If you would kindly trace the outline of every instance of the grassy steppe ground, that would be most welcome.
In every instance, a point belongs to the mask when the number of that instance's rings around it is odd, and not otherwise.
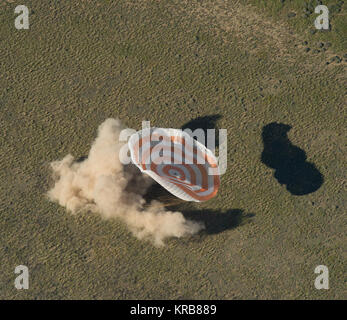
[[[30,10],[30,30],[15,30],[14,23],[16,1],[0,2],[0,169],[0,255],[2,270],[0,274],[0,297],[4,299],[137,299],[269,299],[345,299],[345,257],[344,253],[346,212],[346,85],[345,61],[328,63],[333,56],[346,54],[346,27],[339,15],[345,15],[345,3],[332,19],[332,31],[311,33],[312,26],[298,14],[291,19],[287,18],[289,12],[300,9],[299,1],[285,1],[282,7],[275,1],[235,1],[40,1],[25,1]],[[196,218],[206,214],[214,232],[205,232],[190,238],[168,240],[166,247],[160,249],[134,238],[121,222],[105,221],[93,214],[70,215],[61,207],[47,201],[44,195],[50,184],[48,163],[70,153],[79,157],[87,154],[99,124],[107,117],[119,117],[131,128],[140,129],[142,120],[150,120],[153,126],[179,128],[191,119],[219,114],[217,127],[228,129],[228,168],[217,197],[205,203],[181,205],[177,209],[196,212]],[[259,160],[263,149],[261,134],[263,126],[274,121],[292,125],[289,136],[292,143],[305,151],[308,158],[324,176],[324,183],[316,192],[303,196],[293,196],[273,177],[273,171]],[[316,290],[314,268],[319,264],[327,265],[330,272],[330,290]],[[21,264],[29,266],[30,290],[16,290],[14,268]],[[328,49],[315,54],[312,49],[319,41]]]

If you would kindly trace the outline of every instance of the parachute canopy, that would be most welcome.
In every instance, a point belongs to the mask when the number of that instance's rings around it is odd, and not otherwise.
[[[181,130],[168,128],[149,128],[138,131],[130,137],[128,144],[131,154],[131,160],[141,171],[149,175],[162,186],[175,196],[184,200],[199,202],[206,201],[212,198],[217,194],[220,182],[218,163],[214,154],[201,143],[192,138],[189,134]]]

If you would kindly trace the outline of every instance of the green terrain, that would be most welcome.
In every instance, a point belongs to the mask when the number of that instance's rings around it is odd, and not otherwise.
[[[337,0],[323,1],[331,10],[331,31],[314,31],[315,7],[319,1],[279,0],[214,0],[50,1],[2,1],[0,5],[0,294],[1,299],[345,299],[346,192],[346,76],[347,46],[346,3]],[[104,220],[95,213],[72,215],[59,205],[48,201],[45,194],[52,185],[49,163],[70,153],[77,158],[87,154],[96,135],[97,127],[108,117],[120,118],[129,128],[141,129],[141,120],[149,120],[154,127],[180,128],[194,119],[215,119],[208,126],[228,129],[228,166],[217,197],[207,202],[179,204],[173,209],[180,210],[189,218],[205,222],[207,229],[194,236],[167,240],[163,249],[135,238],[119,220]],[[287,133],[291,143],[305,151],[308,162],[314,164],[324,178],[324,182],[316,191],[303,195],[293,195],[274,178],[274,170],[261,161],[263,127],[272,122],[287,124],[293,128]],[[30,30],[16,30],[14,8],[20,4],[28,5],[30,15]],[[29,290],[16,290],[14,268],[19,265],[29,266]],[[316,290],[314,268],[325,264],[329,269],[329,290]]]

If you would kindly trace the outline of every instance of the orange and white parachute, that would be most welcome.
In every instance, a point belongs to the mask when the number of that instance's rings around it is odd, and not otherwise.
[[[128,144],[131,154],[131,160],[141,171],[147,174],[175,196],[184,200],[199,202],[206,201],[212,198],[217,194],[220,182],[218,162],[212,151],[208,149],[201,143],[192,138],[189,134],[181,130],[166,128],[149,128],[138,131],[130,137]]]

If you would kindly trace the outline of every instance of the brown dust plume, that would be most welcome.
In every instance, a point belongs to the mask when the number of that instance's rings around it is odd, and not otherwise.
[[[74,157],[69,154],[62,159],[51,163],[53,171],[53,178],[55,183],[52,189],[47,192],[50,200],[58,203],[72,213],[83,211],[90,211],[99,213],[103,218],[116,218],[125,222],[133,234],[140,239],[150,240],[157,246],[163,245],[166,238],[175,237],[181,237],[194,234],[204,228],[203,224],[186,219],[180,212],[174,212],[166,210],[163,204],[154,200],[148,205],[143,197],[152,183],[152,179],[141,173],[139,169],[133,165],[123,165],[119,158],[119,152],[126,142],[119,142],[119,134],[124,128],[120,120],[109,118],[98,127],[98,134],[90,149],[88,157],[81,162],[75,161]]]

